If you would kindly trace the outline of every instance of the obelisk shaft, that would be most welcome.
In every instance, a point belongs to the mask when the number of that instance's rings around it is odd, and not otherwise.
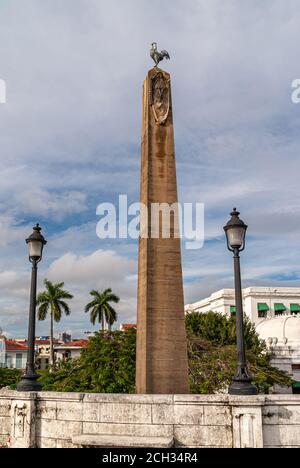
[[[180,240],[174,236],[174,218],[171,216],[171,238],[162,238],[161,228],[159,238],[151,238],[152,225],[151,216],[151,207],[153,203],[177,204],[177,190],[173,122],[171,95],[170,75],[162,70],[155,68],[150,70],[144,82],[143,95],[142,157],[141,168],[141,201],[148,209],[148,238],[141,237],[139,243],[138,304],[136,385],[136,392],[157,394],[188,393],[188,371],[187,348],[184,315],[184,308]]]

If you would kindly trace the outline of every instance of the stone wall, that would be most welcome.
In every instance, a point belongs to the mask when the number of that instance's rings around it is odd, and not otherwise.
[[[270,448],[285,447],[287,448],[300,447],[300,395],[275,395],[273,396],[268,396],[262,409],[264,446]]]
[[[14,447],[67,448],[78,447],[80,436],[93,440],[101,434],[109,435],[112,439],[116,436],[128,435],[134,443],[134,438],[141,437],[174,438],[175,447],[224,447],[228,448],[251,447],[300,447],[300,395],[282,395],[239,397],[224,395],[126,395],[104,394],[54,393],[49,392],[35,393],[23,393],[4,390],[0,392],[0,447]]]

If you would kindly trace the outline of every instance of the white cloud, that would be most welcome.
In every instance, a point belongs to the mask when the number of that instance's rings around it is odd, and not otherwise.
[[[91,298],[89,291],[93,289],[103,290],[110,287],[120,298],[120,303],[115,306],[119,318],[118,322],[136,321],[136,289],[137,281],[135,276],[137,268],[136,262],[123,256],[118,255],[115,251],[107,250],[98,250],[89,255],[79,255],[69,252],[53,262],[44,276],[55,282],[64,281],[66,289],[74,295],[74,299],[70,302],[72,313],[71,326],[69,318],[65,318],[59,326],[56,326],[56,330],[60,329],[62,330],[69,326],[72,328],[74,334],[78,330],[94,329],[89,320],[89,316],[84,313],[84,307]]]
[[[18,278],[18,276],[16,272],[14,271],[2,271],[4,272],[0,272],[0,288],[5,288],[11,286],[15,284]]]
[[[28,234],[28,227],[19,225],[14,217],[6,213],[2,214],[0,212],[0,248],[4,249],[10,244],[16,244],[25,239]]]
[[[66,214],[77,214],[87,210],[86,200],[86,196],[84,193],[73,191],[62,193],[50,193],[41,189],[30,189],[17,194],[15,198],[15,203],[18,211],[24,212],[28,215],[33,214],[37,216],[47,217],[52,216],[59,220],[63,219]]]
[[[136,271],[136,265],[134,261],[120,256],[113,251],[98,250],[87,256],[79,255],[72,253],[68,253],[56,260],[51,264],[47,274],[51,280],[66,281],[70,281],[77,285],[93,284],[98,285],[103,284],[103,288],[108,287],[111,281],[123,281],[131,273]]]

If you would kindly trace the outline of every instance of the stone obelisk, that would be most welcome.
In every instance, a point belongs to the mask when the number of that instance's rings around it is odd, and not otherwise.
[[[154,66],[148,73],[143,86],[142,157],[141,166],[141,203],[148,208],[146,223],[141,222],[141,234],[139,242],[137,346],[136,383],[136,392],[140,394],[180,394],[189,392],[188,374],[187,346],[184,315],[184,305],[180,241],[176,224],[176,212],[170,215],[170,237],[166,238],[162,234],[162,226],[159,224],[158,235],[153,239],[153,222],[151,214],[151,204],[177,204],[177,188],[172,107],[170,74]]]

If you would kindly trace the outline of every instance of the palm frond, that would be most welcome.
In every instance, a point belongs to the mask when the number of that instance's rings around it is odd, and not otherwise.
[[[51,296],[54,296],[55,292],[55,288],[53,283],[46,278],[44,280],[44,284],[46,288],[46,289]]]
[[[86,313],[90,311],[90,309],[96,306],[97,305],[97,301],[95,300],[94,300],[90,302],[85,306],[85,311]]]
[[[105,317],[108,324],[113,325],[113,323],[117,321],[117,314],[116,312],[110,304],[106,304],[105,309]]]
[[[62,312],[61,308],[59,303],[54,303],[52,307],[52,311],[51,311],[53,318],[55,322],[59,322],[61,320]]]
[[[64,312],[66,316],[70,315],[71,311],[69,305],[64,301],[60,301],[60,305]]]
[[[46,318],[49,307],[49,303],[45,302],[44,302],[39,306],[38,311],[38,320],[41,321],[45,320]]]
[[[36,300],[37,305],[44,303],[49,302],[50,298],[50,297],[46,291],[42,292],[40,292],[37,297],[37,302]]]
[[[117,303],[119,303],[120,299],[118,296],[112,293],[107,296],[107,301]]]
[[[92,309],[90,319],[94,326],[98,317],[99,324],[101,322],[102,318],[101,309],[99,312],[99,308],[96,306]]]
[[[62,290],[58,290],[57,293],[57,298],[60,299],[72,299],[74,296],[70,293],[68,291]]]
[[[96,290],[94,289],[90,291],[90,295],[91,295],[95,297],[99,297],[100,293]]]
[[[118,303],[120,299],[118,296],[113,293],[111,288],[107,288],[107,289],[100,291],[94,289],[90,291],[90,294],[94,299],[85,306],[85,312],[90,312],[90,318],[91,322],[95,325],[96,320],[98,319],[99,323],[104,319],[111,326],[117,319],[117,313],[109,303],[111,302]]]

